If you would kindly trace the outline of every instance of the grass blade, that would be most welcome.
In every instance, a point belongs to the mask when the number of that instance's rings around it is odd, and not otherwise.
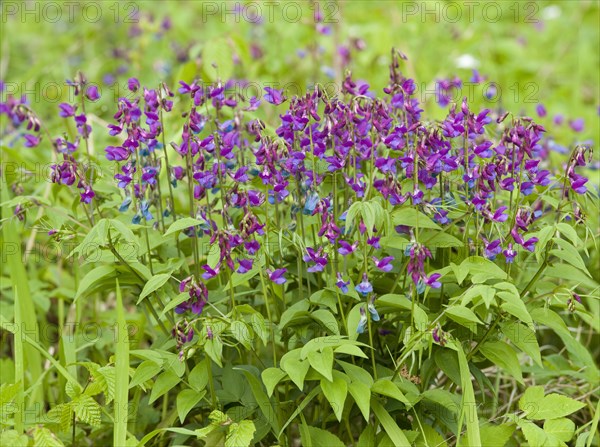
[[[129,373],[129,348],[128,331],[123,304],[122,296],[118,280],[118,278],[116,283],[117,305],[117,336],[115,361],[116,377],[114,403],[114,430],[113,445],[119,447],[125,446],[127,437],[128,403]]]

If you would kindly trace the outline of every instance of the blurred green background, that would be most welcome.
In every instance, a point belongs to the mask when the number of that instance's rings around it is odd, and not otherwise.
[[[514,112],[535,116],[535,105],[543,102],[549,115],[539,120],[553,130],[558,142],[568,146],[576,140],[599,140],[599,1],[400,2],[396,1],[253,1],[96,1],[92,2],[2,2],[0,79],[7,83],[3,95],[27,93],[32,105],[45,120],[56,120],[59,102],[70,100],[64,81],[82,70],[90,80],[102,86],[103,99],[95,112],[107,120],[113,112],[115,97],[123,94],[127,77],[137,76],[144,85],[156,86],[162,79],[175,88],[179,79],[230,77],[285,88],[290,96],[317,82],[333,86],[349,68],[357,79],[366,80],[378,95],[387,82],[391,47],[396,47],[408,56],[404,70],[416,80],[430,116],[442,117],[445,111],[434,102],[435,80],[457,76],[468,83],[474,67],[488,80],[474,88],[467,85],[454,93],[482,106],[499,106]],[[584,118],[585,130],[578,135],[568,129],[569,119]],[[556,113],[565,116],[564,131],[556,132],[551,120]],[[498,86],[494,100],[484,98],[491,81]],[[339,54],[338,47],[348,48],[348,60]]]

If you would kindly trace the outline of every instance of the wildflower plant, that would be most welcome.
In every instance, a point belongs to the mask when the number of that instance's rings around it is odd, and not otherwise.
[[[79,195],[69,219],[51,218],[62,224],[47,233],[54,240],[72,234],[79,243],[69,254],[77,260],[92,243],[101,253],[93,268],[82,267],[75,301],[114,289],[116,278],[128,306],[141,308],[150,328],[131,347],[130,393],[154,407],[176,401],[171,423],[180,443],[200,439],[208,445],[291,445],[299,435],[304,445],[490,445],[499,439],[533,442],[535,436],[553,446],[570,440],[552,428],[573,423],[565,417],[584,409],[585,403],[530,387],[516,406],[486,421],[479,406],[496,395],[501,382],[524,388],[525,378],[559,366],[556,358],[541,358],[538,339],[549,330],[558,336],[569,352],[559,368],[579,383],[582,394],[598,392],[598,368],[592,357],[565,325],[577,318],[591,323],[598,276],[587,268],[598,255],[591,243],[598,232],[588,225],[584,211],[597,212],[597,186],[585,176],[593,153],[589,145],[574,145],[561,167],[552,163],[551,129],[504,110],[475,110],[465,99],[453,104],[448,92],[461,86],[460,78],[439,83],[439,104],[450,107],[444,120],[428,120],[416,93],[416,83],[400,71],[405,55],[393,50],[387,86],[379,93],[346,74],[340,94],[332,97],[318,85],[301,96],[286,97],[285,92],[267,86],[262,97],[243,98],[235,89],[235,80],[179,82],[179,86],[144,86],[132,76],[126,93],[115,102],[112,122],[92,125],[88,112],[100,95],[81,73],[70,83],[78,103],[61,103],[56,111],[75,132],[61,135],[46,129],[24,100],[9,98],[0,111],[9,118],[7,126],[22,129],[24,147],[52,150],[51,182]],[[114,394],[107,379],[116,367],[86,362],[92,385],[73,391],[72,402],[78,402],[100,393],[109,405]],[[19,220],[25,220],[24,207],[33,205],[17,193],[12,199],[2,198]],[[147,446],[162,428],[141,436],[131,423],[127,437]],[[101,131],[111,140],[100,155],[91,153],[91,141]],[[133,254],[123,252],[123,243],[135,247]],[[79,420],[92,425],[97,420],[78,415]],[[545,421],[543,430],[531,421]]]

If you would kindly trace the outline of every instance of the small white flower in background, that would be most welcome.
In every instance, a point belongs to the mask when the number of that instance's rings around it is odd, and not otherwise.
[[[480,63],[479,62],[476,58],[469,54],[463,54],[456,59],[456,64],[457,68],[473,69],[474,68],[478,67]]]
[[[551,20],[556,19],[560,17],[562,12],[560,7],[556,5],[552,5],[543,9],[541,14],[543,20]]]

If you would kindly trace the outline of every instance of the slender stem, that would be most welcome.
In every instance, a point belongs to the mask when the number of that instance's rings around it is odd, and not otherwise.
[[[277,368],[277,358],[275,342],[275,336],[273,327],[276,325],[273,322],[271,312],[268,299],[268,294],[264,279],[263,270],[259,268],[260,279],[267,312],[267,316],[270,324],[272,327],[270,327],[270,333],[272,349],[273,362],[273,366]]]

